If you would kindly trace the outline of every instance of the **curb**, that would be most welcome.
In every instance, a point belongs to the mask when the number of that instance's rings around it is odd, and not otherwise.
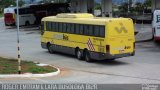
[[[60,69],[55,67],[54,68],[58,69],[56,70],[58,71],[49,73],[41,74],[36,74],[28,73],[20,75],[18,74],[6,74],[0,75],[0,78],[37,78],[46,77],[55,76],[59,74],[60,73]],[[53,66],[52,65],[52,67],[53,67]]]

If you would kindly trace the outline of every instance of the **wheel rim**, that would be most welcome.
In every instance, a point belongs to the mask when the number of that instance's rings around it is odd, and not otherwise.
[[[48,50],[51,54],[52,52],[52,46],[50,44],[48,47]]]
[[[78,49],[77,54],[77,58],[80,59],[81,59],[81,53]]]
[[[90,60],[88,53],[86,53],[85,58],[85,59],[88,63]]]
[[[89,61],[89,58],[87,53],[86,56],[86,61]]]

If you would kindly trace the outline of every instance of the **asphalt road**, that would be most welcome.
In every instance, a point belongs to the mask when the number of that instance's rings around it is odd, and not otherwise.
[[[10,78],[6,79],[0,78],[0,83],[54,83],[86,83],[107,84],[128,84],[155,83],[160,83],[160,51],[160,45],[154,43],[153,41],[137,43],[136,46],[136,55],[132,57],[121,58],[116,60],[117,61],[96,61],[92,63],[88,63],[84,61],[80,61],[78,60],[73,56],[66,55],[57,53],[55,54],[50,54],[45,50],[41,48],[40,43],[40,31],[39,31],[35,28],[25,28],[21,28],[20,34],[20,38],[21,48],[22,59],[27,60],[29,60],[37,62],[49,64],[59,67],[61,70],[61,74],[57,76],[53,77],[39,78]],[[4,27],[3,22],[4,21],[0,20],[0,56],[12,58],[16,58],[17,56],[16,32],[16,29],[11,27]]]

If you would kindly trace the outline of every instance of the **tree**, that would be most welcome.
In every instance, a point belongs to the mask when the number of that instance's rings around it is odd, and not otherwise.
[[[144,7],[142,3],[137,2],[136,4],[135,11],[139,12],[143,12]]]
[[[19,0],[19,7],[22,7],[24,5],[24,1],[23,0]]]
[[[124,3],[120,6],[119,7],[120,12],[124,12],[128,11],[128,3]]]
[[[149,6],[150,8],[151,6],[152,1],[150,0],[145,0],[144,4],[143,4],[145,9],[147,10]]]
[[[16,0],[0,0],[0,13],[2,13],[4,8],[6,8],[12,5],[15,6],[16,6]],[[19,5],[20,7],[23,6],[24,2],[23,0],[19,0]]]

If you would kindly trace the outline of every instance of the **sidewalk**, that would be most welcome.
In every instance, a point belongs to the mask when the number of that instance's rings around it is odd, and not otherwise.
[[[152,39],[152,25],[150,24],[143,24],[145,25],[140,24],[136,24],[135,27],[135,31],[138,31],[138,34],[136,36],[136,41],[138,42],[150,40]]]

